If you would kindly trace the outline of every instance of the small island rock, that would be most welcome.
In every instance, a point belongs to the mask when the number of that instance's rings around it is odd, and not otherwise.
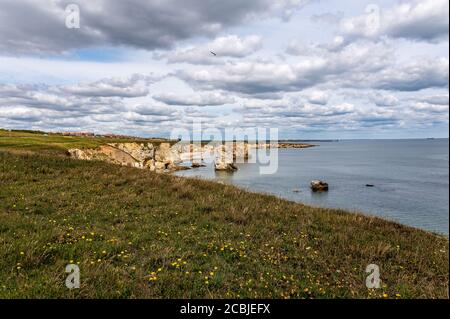
[[[310,185],[311,185],[311,189],[315,192],[328,191],[329,188],[328,183],[324,182],[320,180],[313,180]]]

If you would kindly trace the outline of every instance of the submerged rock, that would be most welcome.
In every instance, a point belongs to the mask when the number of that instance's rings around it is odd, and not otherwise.
[[[181,165],[176,165],[178,166],[175,166],[171,169],[175,171],[180,171],[189,170],[192,168],[190,167]]]
[[[329,187],[328,183],[324,182],[320,180],[312,180],[310,186],[311,184],[311,189],[315,192],[317,192],[328,191]]]

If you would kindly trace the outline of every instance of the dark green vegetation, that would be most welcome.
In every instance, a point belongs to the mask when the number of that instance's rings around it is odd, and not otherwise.
[[[155,174],[141,170],[102,163],[71,160],[65,156],[65,147],[90,146],[91,139],[59,137],[46,144],[45,137],[4,137],[0,141],[0,298],[34,297],[43,298],[186,298],[195,297],[218,298],[347,298],[447,298],[448,272],[448,239],[443,237],[376,218],[367,217],[338,210],[314,208],[212,182]],[[81,272],[81,290],[70,290],[65,287],[65,265],[78,262]],[[383,288],[369,291],[365,286],[366,266],[372,263],[379,264]]]

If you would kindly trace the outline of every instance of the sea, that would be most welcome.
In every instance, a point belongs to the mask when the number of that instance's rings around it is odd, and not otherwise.
[[[268,193],[293,201],[320,207],[339,208],[379,217],[448,236],[449,232],[449,139],[406,139],[404,140],[348,140],[312,142],[316,147],[301,149],[278,149],[278,168],[274,174],[267,175],[261,174],[259,163],[245,163],[237,164],[239,169],[232,173],[214,171],[212,164],[208,164],[204,167],[177,172],[176,176],[197,177],[235,185],[255,192]],[[329,184],[329,192],[313,193],[309,187],[311,180],[323,180]]]

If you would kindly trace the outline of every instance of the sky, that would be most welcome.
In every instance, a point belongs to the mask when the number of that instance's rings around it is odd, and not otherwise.
[[[11,129],[32,129],[48,131],[83,131],[132,135],[168,137],[176,129],[192,130],[193,122],[201,122],[203,128],[233,129],[277,128],[281,139],[423,138],[428,137],[449,137],[449,0],[443,0],[327,0],[153,0],[149,1],[127,0],[0,0],[0,127]]]

